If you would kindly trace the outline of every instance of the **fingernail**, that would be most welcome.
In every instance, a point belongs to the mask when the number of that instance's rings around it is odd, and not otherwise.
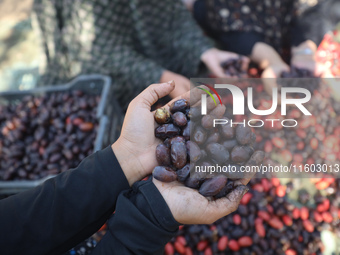
[[[169,84],[174,84],[174,80],[172,80],[167,83]]]
[[[244,186],[244,190],[242,196],[244,196],[249,190],[250,189],[246,186]]]

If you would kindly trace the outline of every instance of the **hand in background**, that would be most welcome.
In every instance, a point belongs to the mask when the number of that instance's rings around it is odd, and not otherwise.
[[[306,69],[312,72],[315,76],[319,77],[323,76],[323,74],[325,71],[325,66],[321,64],[316,61],[316,56],[315,56],[317,49],[317,45],[313,42],[311,40],[307,40],[302,43],[296,47],[292,47],[292,54],[291,65],[301,69]]]
[[[163,73],[161,78],[160,81],[162,83],[172,80],[175,82],[176,86],[174,90],[169,94],[172,98],[175,98],[182,95],[188,91],[190,90],[190,80],[187,78],[183,76],[173,72],[166,70]]]
[[[225,74],[223,69],[221,65],[224,62],[230,59],[238,59],[240,55],[231,52],[223,51],[219,50],[215,48],[211,48],[203,53],[201,56],[201,60],[214,75],[218,78],[225,78],[230,77]],[[246,71],[248,67],[249,63],[249,59],[246,57],[242,57],[242,69]]]

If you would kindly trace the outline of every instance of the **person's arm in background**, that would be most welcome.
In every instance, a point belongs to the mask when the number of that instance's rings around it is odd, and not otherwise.
[[[190,59],[194,59],[195,61],[189,64],[196,70],[192,70],[193,74],[197,75],[199,65],[201,60],[211,72],[214,75],[219,78],[224,78],[228,77],[224,72],[221,63],[229,59],[238,58],[238,55],[234,53],[220,50],[214,47],[214,45],[208,37],[204,35],[202,30],[198,25],[184,4],[181,0],[176,0],[172,2],[173,8],[172,10],[174,23],[172,29],[173,39],[176,43],[176,52],[182,57],[183,61],[191,55]],[[245,69],[248,67],[249,61],[245,56],[243,59],[243,68]]]
[[[277,85],[274,79],[280,77],[281,73],[285,71],[289,73],[290,67],[282,60],[281,56],[277,53],[275,49],[269,45],[261,42],[257,42],[254,46],[252,50],[251,57],[252,60],[259,65],[259,66],[263,71],[261,77],[263,79],[263,83],[265,91],[270,95],[272,95],[272,89],[277,86]]]
[[[108,222],[108,230],[106,234],[96,247],[91,254],[95,255],[114,254],[120,255],[135,254],[163,254],[164,246],[176,233],[180,224],[210,224],[222,217],[231,213],[236,210],[241,199],[248,189],[245,185],[247,184],[252,176],[248,175],[241,179],[236,184],[236,188],[224,198],[221,198],[215,201],[209,201],[195,190],[187,187],[177,182],[167,183],[163,183],[151,178],[147,181],[143,181],[135,183],[130,191],[125,191],[121,193],[118,199],[115,213]],[[135,139],[134,133],[138,132],[138,126],[131,120],[138,119],[138,109],[149,112],[151,117],[153,115],[150,111],[152,105],[161,97],[171,92],[175,88],[168,86],[153,85],[138,96],[129,106],[126,116],[127,123],[124,125],[126,130],[130,130],[130,133],[124,133],[121,142],[124,144],[122,154],[127,154],[134,151],[134,145],[127,142]],[[201,90],[197,90],[192,94],[188,93],[180,98],[190,99],[191,104],[200,99]],[[222,116],[225,110],[225,106],[217,106],[222,108]],[[123,169],[130,166],[122,164]],[[154,125],[154,121],[150,119],[152,125]],[[171,102],[165,107],[169,107],[172,102]]]

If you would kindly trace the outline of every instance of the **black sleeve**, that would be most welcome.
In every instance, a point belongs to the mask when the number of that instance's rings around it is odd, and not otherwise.
[[[108,223],[109,230],[104,237],[98,244],[91,254],[96,255],[117,254],[121,255],[132,254],[163,254],[165,245],[177,232],[179,224],[173,217],[169,208],[158,190],[150,179],[146,181],[137,182],[130,191],[124,191],[120,194],[117,203],[116,213],[111,217]]]
[[[76,168],[63,173],[52,179],[48,180],[36,188],[10,197],[0,201],[0,224],[1,228],[0,239],[1,255],[14,254],[24,255],[29,254],[35,255],[44,254],[62,254],[98,230],[113,213],[119,193],[123,190],[129,189],[129,185],[111,148],[109,147],[88,157]]]
[[[334,0],[332,1],[321,1],[316,5],[305,10],[302,14],[295,17],[292,24],[292,45],[297,46],[301,43],[307,40],[311,40],[317,45],[319,45],[323,39],[325,34],[333,30],[340,21],[340,12],[338,11],[340,7],[339,1]]]
[[[218,41],[223,51],[224,50],[234,52],[238,54],[241,54],[247,56],[251,55],[254,45],[258,42],[264,42],[264,38],[263,34],[253,31],[231,31],[229,32],[224,32],[219,34]]]

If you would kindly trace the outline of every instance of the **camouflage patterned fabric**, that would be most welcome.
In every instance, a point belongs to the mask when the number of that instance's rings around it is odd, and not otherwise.
[[[80,74],[97,73],[111,76],[114,82],[113,87],[115,95],[124,108],[137,94],[150,84],[158,82],[164,69],[178,73],[188,77],[196,76],[202,53],[213,46],[210,40],[203,36],[202,32],[180,0],[35,0],[34,9],[38,22],[46,55],[47,66],[44,74],[41,78],[40,84],[58,84],[63,83]]]

